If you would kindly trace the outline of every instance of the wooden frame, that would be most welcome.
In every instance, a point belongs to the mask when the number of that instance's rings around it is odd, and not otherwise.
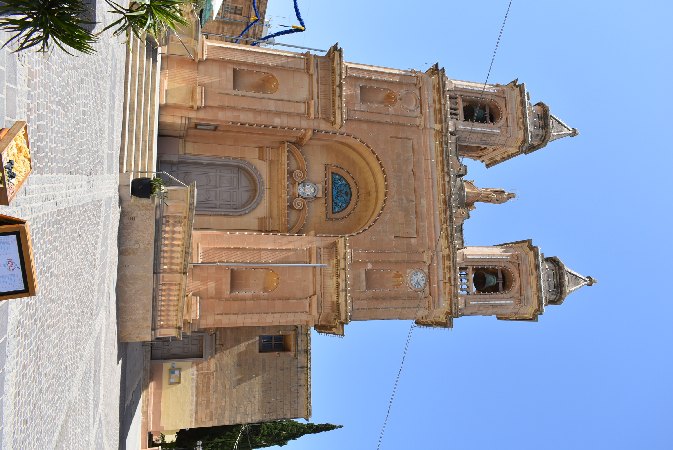
[[[296,339],[296,335],[293,333],[289,334],[261,335],[259,337],[259,353],[280,353],[293,352],[295,348],[294,342]]]
[[[5,205],[9,205],[19,191],[21,187],[32,171],[32,158],[30,154],[30,143],[28,135],[27,125],[25,121],[18,121],[9,129],[4,128],[0,129],[0,204]],[[11,158],[8,156],[7,152],[14,140],[22,134],[25,136],[26,145],[28,149],[28,170],[24,173],[20,179],[15,179],[11,182],[8,180],[6,166]]]
[[[33,296],[37,294],[37,286],[31,238],[28,224],[23,220],[8,216],[0,215],[0,255],[4,251],[5,255],[10,254],[4,260],[0,260],[0,286],[5,285],[4,290],[0,290],[0,300]],[[17,279],[16,274],[6,273],[15,271],[15,269],[20,269],[21,279]],[[11,257],[15,251],[18,255],[18,262]],[[16,244],[16,249],[12,248]]]

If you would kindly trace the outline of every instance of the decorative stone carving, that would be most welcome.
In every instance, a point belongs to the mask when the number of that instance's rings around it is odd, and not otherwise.
[[[472,181],[465,180],[464,182],[466,202],[465,203],[469,210],[473,210],[475,208],[474,204],[477,202],[497,204],[505,203],[516,196],[514,193],[510,193],[498,188],[477,188]]]
[[[408,111],[418,111],[420,104],[420,100],[418,96],[415,92],[411,91],[404,91],[399,95],[399,100],[402,107],[403,108]]]
[[[305,208],[307,204],[306,200],[302,198],[298,197],[292,200],[292,208],[296,209],[297,210],[301,210]]]
[[[292,172],[292,178],[297,182],[302,182],[306,177],[306,173],[303,171],[299,169],[297,169]]]

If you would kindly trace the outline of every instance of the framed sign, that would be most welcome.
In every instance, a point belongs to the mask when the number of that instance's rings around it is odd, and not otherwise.
[[[28,224],[20,219],[0,215],[0,300],[32,296],[36,294],[37,289],[31,239]]]

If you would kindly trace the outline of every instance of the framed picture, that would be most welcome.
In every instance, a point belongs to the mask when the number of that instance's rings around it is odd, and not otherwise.
[[[32,161],[29,142],[27,125],[25,121],[18,121],[10,128],[0,128],[0,204],[5,205],[9,205],[12,201],[27,178],[32,171]]]
[[[37,289],[31,239],[28,224],[24,221],[12,217],[0,215],[0,300],[32,296],[36,295]]]
[[[168,381],[169,385],[181,384],[181,368],[170,368],[169,371],[168,377]]]

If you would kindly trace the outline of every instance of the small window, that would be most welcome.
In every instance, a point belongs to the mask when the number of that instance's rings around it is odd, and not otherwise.
[[[289,335],[261,335],[259,338],[259,353],[278,352],[286,352],[290,351],[289,339]]]
[[[217,130],[218,126],[219,125],[208,123],[196,123],[195,128],[199,130],[212,131],[213,131]]]
[[[497,123],[501,118],[500,110],[496,103],[492,101],[480,101],[476,99],[463,99],[463,120],[468,122],[483,123],[483,124],[490,123]]]

